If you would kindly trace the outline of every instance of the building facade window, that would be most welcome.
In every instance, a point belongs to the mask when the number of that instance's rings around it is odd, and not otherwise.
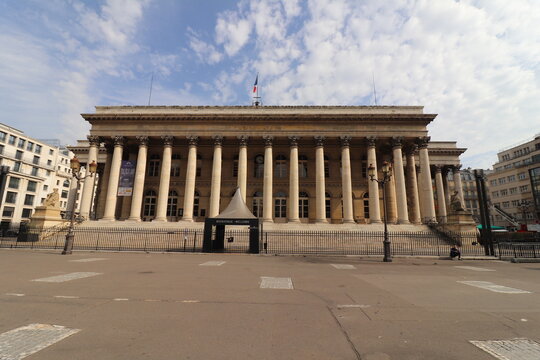
[[[262,218],[263,214],[263,196],[262,192],[258,191],[253,194],[252,207],[252,211],[254,215],[258,218]]]
[[[525,180],[526,178],[526,173],[522,172],[524,173],[519,173],[518,175],[518,179],[521,180]]]
[[[364,214],[364,218],[367,219],[370,217],[369,214],[369,193],[365,193],[363,197]]]
[[[324,155],[324,170],[325,178],[329,178],[330,176],[329,160],[328,156]]]
[[[33,206],[34,202],[34,195],[26,194],[28,195],[25,195],[24,205],[31,206]]]
[[[14,164],[13,171],[18,172],[22,171],[21,170],[21,162],[15,162]]]
[[[66,199],[68,198],[68,191],[66,190],[62,190],[61,194],[61,198]]]
[[[196,177],[201,177],[202,173],[202,156],[199,154],[197,154],[196,169]]]
[[[4,152],[4,145],[0,145],[0,154],[3,154]]]
[[[517,187],[512,187],[514,188],[510,188],[509,191],[510,194],[516,194],[517,192]]]
[[[527,192],[528,190],[528,185],[524,185],[519,187],[521,193]]]
[[[7,135],[8,134],[2,131],[0,131],[0,141],[5,142]]]
[[[33,151],[34,147],[34,143],[29,141],[27,143],[26,150],[31,151]]]
[[[14,207],[10,207],[6,206],[7,207],[4,207],[2,215],[3,217],[7,217],[9,218],[13,217],[15,208]]]
[[[168,198],[166,214],[167,217],[176,217],[177,213],[178,199],[178,194],[176,191],[172,190],[170,192],[169,190]]]
[[[11,176],[8,185],[8,187],[12,189],[18,189],[20,184],[20,178],[12,177]]]
[[[49,149],[49,155],[52,155],[50,156],[54,155],[54,151],[51,149]]]
[[[300,155],[299,158],[299,167],[298,165],[299,173],[299,177],[302,178],[306,178],[308,175],[308,160],[307,156],[303,155]]]
[[[32,214],[32,209],[28,208],[23,208],[21,217],[24,218],[30,218]]]
[[[492,196],[495,198],[499,197],[499,191],[494,191],[493,193],[492,191]]]
[[[24,149],[24,147],[26,143],[26,141],[24,139],[20,138],[19,139],[17,146],[18,148],[23,149]]]
[[[154,154],[150,156],[150,159],[148,169],[148,176],[154,177],[159,175],[160,159],[159,155],[155,154]]]
[[[42,149],[42,146],[38,144],[36,144],[35,147],[35,153],[40,154]]]
[[[6,203],[15,204],[16,202],[17,197],[17,193],[8,191],[6,194],[5,201]]]
[[[500,191],[500,195],[502,196],[506,196],[508,193],[507,189],[503,189],[501,190]]]
[[[34,156],[33,159],[32,163],[36,165],[40,165],[39,164],[40,157],[38,156]]]
[[[33,176],[38,176],[39,170],[37,167],[32,167],[31,174]]]
[[[516,179],[515,175],[511,175],[509,176],[508,177],[508,182],[512,182],[516,180]]]
[[[18,160],[22,160],[23,154],[23,152],[19,150],[17,150],[15,154],[15,158]]]
[[[180,161],[178,160],[174,160],[171,165],[171,169],[170,176],[173,177],[179,177],[180,175]]]
[[[234,178],[238,177],[238,173],[239,159],[239,155],[235,155],[233,159],[232,175]]]
[[[286,218],[287,214],[287,201],[286,194],[282,192],[279,192],[275,194],[274,205],[274,217],[277,218]]]
[[[505,184],[506,182],[506,178],[499,178],[498,181],[499,184]]]
[[[256,155],[254,159],[254,177],[257,178],[263,178],[264,174],[264,159],[263,155]]]
[[[194,194],[194,198],[193,213],[193,217],[198,217],[200,212],[199,209],[200,211],[200,195],[198,191],[195,191]],[[203,216],[202,214],[200,215]],[[202,210],[201,212],[202,213]]]
[[[153,190],[148,190],[145,194],[143,212],[143,217],[148,218],[154,217],[155,215],[156,206],[157,200],[157,195],[155,191]]]
[[[37,187],[37,182],[33,181],[28,181],[27,186],[27,191],[34,192],[36,191]]]
[[[286,157],[283,155],[278,155],[276,158],[275,177],[280,178],[286,178],[287,176],[287,168]]]
[[[308,192],[299,192],[299,217],[307,219],[309,216],[309,197],[307,193]]]
[[[327,191],[325,194],[325,217],[327,218],[331,218],[331,193],[330,195]]]
[[[11,145],[15,145],[16,139],[17,139],[14,135],[10,135],[9,137],[8,144]]]

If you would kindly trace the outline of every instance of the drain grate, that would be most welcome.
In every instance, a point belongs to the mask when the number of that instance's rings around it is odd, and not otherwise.
[[[471,341],[469,342],[500,360],[536,360],[540,359],[540,344],[531,340],[523,338],[515,338],[517,339],[503,340]]]

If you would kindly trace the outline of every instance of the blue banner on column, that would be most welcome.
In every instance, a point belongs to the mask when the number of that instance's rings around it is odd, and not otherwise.
[[[135,174],[135,161],[127,161],[123,160],[121,165],[118,192],[118,196],[132,196],[133,187]]]

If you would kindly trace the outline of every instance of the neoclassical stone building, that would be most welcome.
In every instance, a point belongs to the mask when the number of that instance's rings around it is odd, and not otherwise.
[[[267,223],[357,223],[361,224],[380,223],[383,215],[382,192],[379,185],[367,177],[367,169],[370,164],[380,169],[384,160],[392,164],[392,177],[386,188],[389,221],[398,224],[418,224],[445,220],[451,192],[457,191],[462,202],[459,156],[467,149],[456,148],[456,142],[431,142],[426,126],[435,119],[436,114],[424,114],[422,106],[98,106],[95,113],[81,115],[91,124],[88,146],[71,147],[83,163],[95,160],[100,164],[99,191],[92,191],[93,178],[86,179],[80,203],[80,214],[87,219],[92,212],[101,221],[201,222],[206,217],[213,217],[226,207],[236,189],[240,188],[247,205],[253,213]],[[131,196],[118,196],[122,160],[130,160],[136,164]],[[447,180],[448,171],[453,172],[455,188],[450,189]]]

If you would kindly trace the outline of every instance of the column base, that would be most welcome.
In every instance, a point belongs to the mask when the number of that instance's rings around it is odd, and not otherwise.
[[[288,219],[288,221],[286,222],[291,223],[298,223],[302,222],[298,219]]]
[[[263,223],[274,223],[273,219],[263,219],[263,221],[262,219]]]
[[[316,218],[315,223],[321,224],[326,223],[327,225],[328,221],[327,219],[317,219]]]
[[[356,222],[354,220],[350,219],[344,219],[343,222],[345,224],[355,224]]]
[[[189,222],[191,223],[195,221],[192,219],[184,219],[184,218],[178,221],[179,222]]]
[[[167,219],[165,218],[156,218],[151,221],[153,222],[167,222]]]
[[[372,224],[378,224],[382,223],[382,220],[379,219],[373,220],[370,219],[369,223]]]
[[[410,221],[408,220],[398,219],[397,224],[410,224]]]
[[[124,221],[129,222],[140,222],[142,221],[141,218],[136,217],[132,218],[131,217],[127,219]]]
[[[110,218],[105,218],[105,217],[100,219],[97,221],[104,222],[113,222],[117,220],[114,217]]]

